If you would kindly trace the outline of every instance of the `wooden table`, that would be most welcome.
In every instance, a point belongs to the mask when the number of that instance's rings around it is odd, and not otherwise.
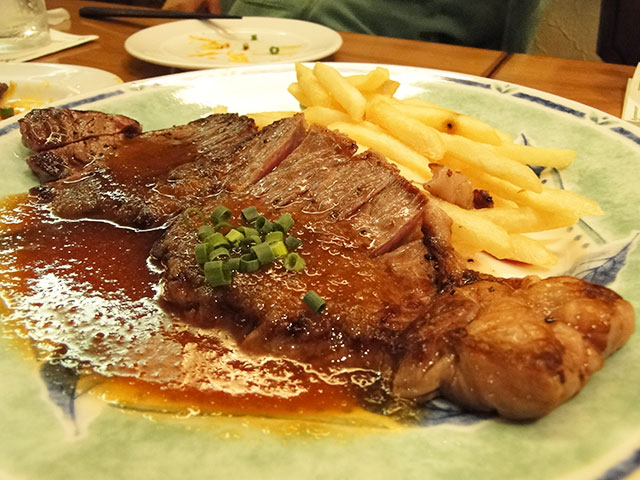
[[[343,62],[358,62],[408,65],[446,70],[498,79],[539,89],[584,103],[617,116],[621,114],[623,97],[627,79],[633,75],[633,67],[621,65],[525,55],[509,55],[504,52],[350,33],[341,33],[344,44],[337,52],[325,60]],[[110,71],[125,81],[129,81],[178,72],[177,69],[150,64],[131,57],[123,48],[126,38],[143,28],[162,23],[167,20],[151,19],[127,19],[95,20],[78,17],[78,9],[82,6],[109,6],[113,5],[77,0],[46,0],[48,8],[65,7],[71,15],[71,20],[55,27],[59,30],[77,34],[96,34],[100,36],[99,40],[41,58],[36,61],[83,65]]]

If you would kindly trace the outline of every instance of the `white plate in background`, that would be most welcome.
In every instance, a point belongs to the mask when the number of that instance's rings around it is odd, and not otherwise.
[[[190,20],[183,20],[158,25],[139,31],[128,38],[125,43],[126,50],[134,57],[152,63],[186,69],[202,69],[262,64],[290,63],[320,59],[332,54],[342,46],[342,38],[338,33],[327,27],[307,21],[281,18],[261,17],[244,17],[240,19]]]

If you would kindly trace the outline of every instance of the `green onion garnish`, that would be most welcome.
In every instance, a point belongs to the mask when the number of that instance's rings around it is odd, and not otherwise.
[[[257,34],[252,34],[251,36],[251,40],[253,41],[257,40]]]
[[[284,241],[283,240],[283,233],[280,231],[273,231],[268,233],[265,237],[265,242],[269,244],[271,244]]]
[[[303,296],[303,301],[313,312],[319,313],[323,311],[326,307],[326,303],[314,290],[310,290]]]
[[[205,279],[209,285],[213,286],[213,287],[229,285],[231,284],[233,278],[230,271],[226,271],[223,267],[223,262],[219,260],[214,261],[209,261],[204,264],[204,271]]]
[[[247,50],[249,49],[249,45],[248,42],[244,42],[242,46],[243,50]]]
[[[211,219],[212,223],[217,224],[221,222],[226,222],[230,219],[232,214],[231,210],[223,205],[218,205],[211,215]]]
[[[296,253],[289,253],[286,257],[284,263],[285,269],[291,271],[301,271],[305,268],[306,264],[305,260]]]
[[[278,258],[283,257],[287,255],[288,251],[283,241],[278,241],[269,245],[275,257]]]
[[[293,225],[294,221],[291,215],[287,213],[286,213],[282,215],[274,222],[274,224],[279,225],[284,233],[287,233]]]
[[[214,234],[216,232],[215,228],[209,225],[202,225],[198,230],[198,234],[200,239],[203,240],[209,236]]]
[[[217,260],[227,260],[230,258],[230,254],[228,250],[224,247],[220,247],[215,249],[210,252],[208,258],[210,261]]]
[[[243,273],[250,273],[256,271],[260,268],[260,263],[256,257],[251,253],[245,254],[240,257],[239,267],[239,271]]]
[[[261,243],[251,247],[251,251],[255,256],[258,260],[261,266],[271,264],[275,260],[275,256],[270,246],[266,243]]]
[[[207,218],[203,212],[199,209],[195,207],[190,207],[186,209],[182,213],[187,219],[192,213],[196,213],[199,217],[202,223],[206,223],[207,222]]]
[[[239,271],[240,267],[240,261],[241,261],[239,257],[229,258],[223,265],[223,268],[232,272],[236,272]]]
[[[297,249],[302,244],[302,240],[296,237],[292,236],[288,236],[285,241],[285,244],[289,251],[292,251]]]
[[[251,206],[241,210],[241,214],[244,219],[247,223],[253,223],[260,215],[255,206]]]
[[[243,234],[246,238],[253,236],[259,236],[259,231],[251,227],[241,226],[235,228],[237,230]]]
[[[6,119],[14,115],[15,113],[14,109],[11,107],[0,107],[0,118],[5,119]]]
[[[222,233],[218,232],[214,233],[214,234],[210,235],[205,238],[205,242],[211,246],[212,248],[216,248],[220,246],[223,246],[228,245],[228,241]]]
[[[270,221],[265,219],[265,220],[258,229],[261,234],[265,234],[265,235],[274,230],[274,224]]]
[[[222,221],[218,223],[214,227],[216,231],[222,231],[226,229],[227,231],[232,228],[232,225],[229,223],[225,221]]]
[[[195,254],[196,260],[199,264],[203,264],[207,262],[208,260],[208,250],[209,252],[208,245],[205,243],[200,243],[195,246]]]
[[[279,47],[275,46],[271,46],[269,49],[269,53],[274,55],[279,53],[280,50]]]
[[[232,228],[225,236],[225,237],[230,243],[235,244],[239,243],[239,242],[245,238],[245,235],[236,229]]]

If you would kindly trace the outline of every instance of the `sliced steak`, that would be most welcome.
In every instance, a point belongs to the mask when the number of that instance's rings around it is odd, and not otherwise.
[[[31,191],[50,204],[54,213],[65,218],[97,218],[114,221],[122,225],[143,228],[155,227],[164,223],[170,215],[179,209],[184,197],[177,197],[165,187],[179,188],[181,181],[171,178],[173,170],[186,163],[219,165],[241,145],[255,134],[257,129],[251,119],[233,114],[221,114],[207,117],[179,127],[146,133],[130,138],[123,136],[104,136],[80,142],[77,147],[81,151],[83,146],[95,146],[95,151],[78,154],[74,144],[34,156],[39,159],[38,166],[47,165],[45,160],[53,158],[46,170],[55,173],[57,167],[62,172],[72,174],[54,182],[37,188]],[[218,185],[217,177],[206,177],[207,182]]]
[[[53,149],[80,140],[96,136],[120,133],[130,136],[138,135],[141,131],[141,126],[137,121],[122,115],[107,114],[95,111],[82,111],[67,109],[48,108],[32,110],[19,121],[23,145],[37,152]]]
[[[277,263],[253,274],[237,274],[231,287],[208,287],[194,255],[198,227],[193,218],[178,217],[151,251],[165,267],[162,299],[197,326],[222,328],[232,333],[242,348],[252,352],[283,356],[321,366],[375,369],[386,379],[392,392],[399,397],[420,400],[440,394],[476,410],[496,410],[509,418],[534,418],[543,415],[580,390],[589,377],[603,365],[603,358],[624,345],[633,330],[633,308],[612,291],[575,279],[499,279],[468,270],[450,246],[450,220],[434,207],[424,208],[425,198],[374,152],[353,156],[353,146],[347,138],[314,126],[302,143],[274,170],[244,193],[222,190],[202,205],[206,213],[222,203],[236,212],[252,204],[270,218],[288,212],[297,220],[291,233],[304,241],[300,253],[307,262],[305,272],[289,272]],[[301,301],[306,291],[314,290],[328,302],[323,314],[312,313]]]

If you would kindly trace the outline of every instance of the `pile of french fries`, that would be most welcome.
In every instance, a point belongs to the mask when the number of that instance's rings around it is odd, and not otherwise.
[[[306,120],[346,134],[364,148],[376,150],[397,166],[402,175],[421,188],[430,199],[452,218],[452,244],[464,256],[472,257],[478,252],[486,252],[500,259],[508,259],[539,266],[553,266],[558,260],[544,245],[524,234],[573,225],[583,216],[604,215],[596,202],[571,191],[544,186],[529,165],[562,169],[568,167],[577,155],[574,150],[535,147],[515,144],[511,135],[477,119],[417,98],[400,99],[393,97],[400,84],[391,79],[388,69],[378,67],[364,75],[344,76],[328,64],[316,63],[312,69],[300,63],[296,65],[297,82],[291,84],[288,90],[303,107]],[[465,209],[430,194],[423,186],[433,177],[429,164],[439,164],[464,174],[471,181],[473,188],[487,190],[494,201],[493,208]],[[272,112],[254,116],[257,122],[265,124],[288,113]]]

